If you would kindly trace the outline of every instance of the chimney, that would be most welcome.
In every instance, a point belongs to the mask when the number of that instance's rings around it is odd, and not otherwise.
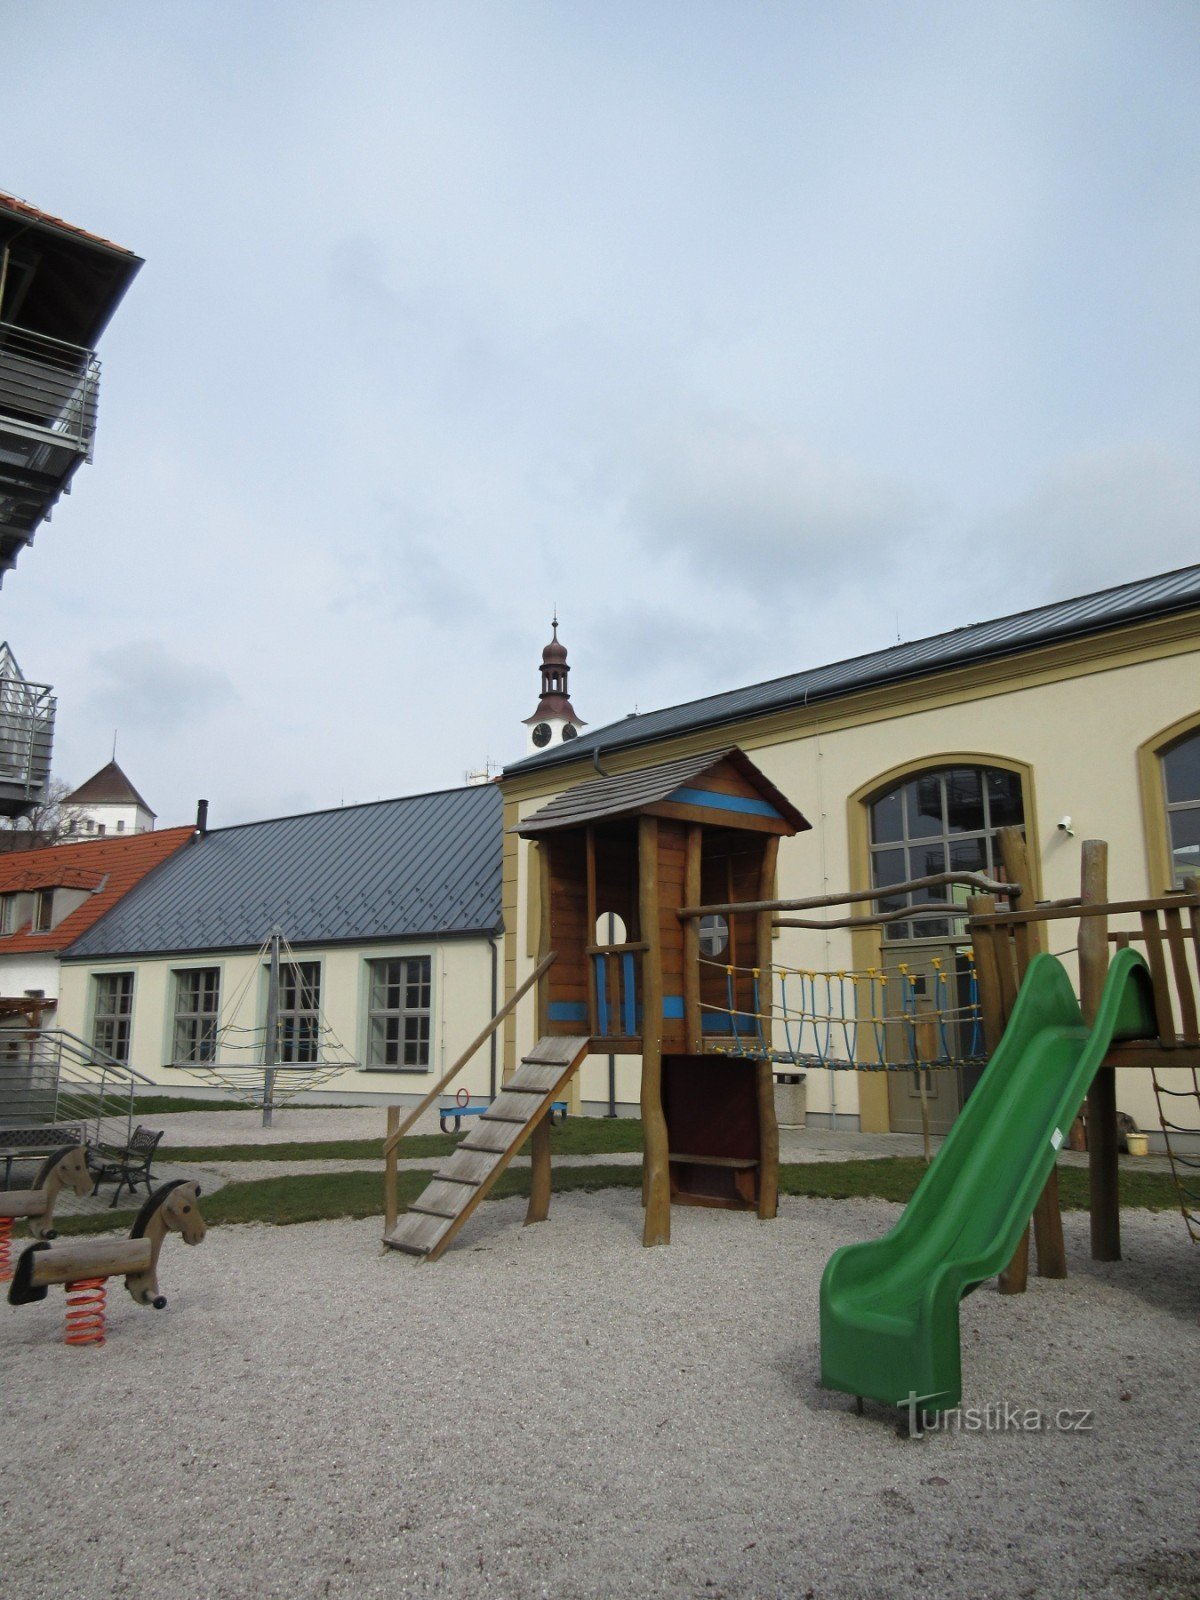
[[[200,837],[204,837],[208,830],[208,809],[209,803],[207,799],[199,799],[197,808],[195,827]]]

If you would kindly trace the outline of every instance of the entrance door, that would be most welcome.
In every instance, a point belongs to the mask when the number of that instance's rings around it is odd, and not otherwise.
[[[1003,876],[993,838],[1000,826],[1023,824],[1024,812],[1020,776],[1007,769],[959,766],[929,768],[882,792],[869,803],[872,886],[880,887],[952,871],[984,873],[997,878]],[[880,911],[912,909],[914,916],[884,926],[883,962],[890,979],[906,962],[918,989],[917,1008],[935,1009],[935,957],[941,961],[946,993],[957,1016],[944,1026],[940,1040],[961,1067],[926,1074],[926,1095],[932,1131],[947,1131],[978,1078],[982,1065],[971,1060],[980,1050],[975,1029],[960,1018],[970,1002],[965,915],[922,915],[920,909],[927,902],[966,901],[968,890],[940,886],[881,899]],[[921,1131],[920,1079],[914,1070],[889,1075],[890,1124],[895,1131]],[[891,1037],[887,1051],[892,1060],[908,1060],[911,1044]]]

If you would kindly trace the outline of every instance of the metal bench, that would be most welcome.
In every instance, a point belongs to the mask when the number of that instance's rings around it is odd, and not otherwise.
[[[102,1182],[117,1180],[117,1186],[109,1207],[115,1207],[124,1187],[128,1186],[131,1196],[135,1195],[138,1182],[144,1182],[149,1196],[152,1191],[151,1176],[151,1162],[162,1135],[162,1131],[154,1131],[140,1125],[134,1131],[127,1145],[119,1148],[99,1146],[94,1149],[90,1165],[95,1181],[93,1194],[97,1194]]]
[[[39,1160],[63,1147],[85,1144],[86,1124],[69,1123],[34,1126],[22,1126],[0,1127],[0,1157],[5,1163],[4,1188],[10,1188],[13,1162],[23,1159]]]

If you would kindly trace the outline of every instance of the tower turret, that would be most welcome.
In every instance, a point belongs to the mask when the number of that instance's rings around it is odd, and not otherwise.
[[[558,620],[556,614],[552,621],[552,638],[542,652],[540,697],[535,713],[524,720],[528,731],[528,753],[534,753],[575,738],[585,724],[576,714],[570,702],[568,684],[570,669],[567,658],[567,649],[557,637]]]

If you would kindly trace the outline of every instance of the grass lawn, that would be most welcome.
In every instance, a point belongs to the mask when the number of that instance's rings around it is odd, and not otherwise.
[[[381,1172],[338,1173],[270,1178],[229,1185],[201,1201],[204,1218],[211,1224],[253,1222],[288,1224],[344,1217],[359,1218],[383,1214]],[[903,1203],[909,1199],[925,1169],[922,1161],[909,1158],[885,1158],[873,1160],[781,1165],[780,1186],[782,1194],[832,1199],[871,1197]],[[641,1188],[640,1167],[597,1164],[586,1168],[558,1168],[554,1173],[554,1192],[591,1191],[608,1188]],[[1176,1210],[1179,1201],[1170,1174],[1121,1170],[1121,1205],[1152,1210]],[[84,1217],[63,1217],[58,1224],[60,1235],[97,1233],[130,1227],[135,1213],[131,1210]],[[1082,1169],[1059,1167],[1060,1200],[1064,1210],[1087,1207],[1087,1172]],[[504,1172],[490,1195],[495,1198],[529,1194],[530,1171],[526,1168]],[[409,1170],[398,1173],[399,1202],[402,1209],[418,1196],[431,1176],[431,1170]]]

